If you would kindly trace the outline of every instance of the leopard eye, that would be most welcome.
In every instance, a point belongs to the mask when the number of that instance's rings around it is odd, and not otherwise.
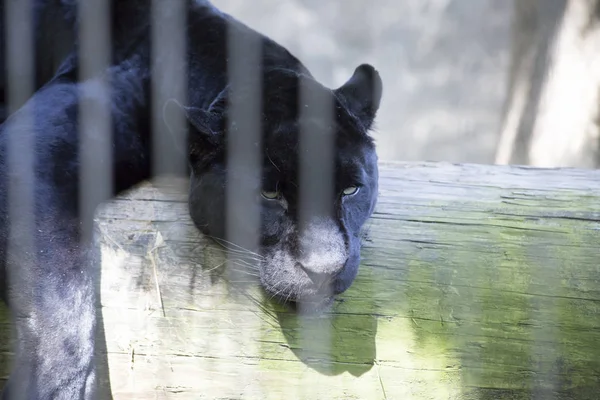
[[[359,187],[355,186],[351,186],[346,188],[342,192],[344,196],[348,196],[356,194],[359,190]]]
[[[266,199],[271,200],[276,199],[279,197],[280,193],[277,191],[263,191],[265,190],[261,191],[261,195]]]

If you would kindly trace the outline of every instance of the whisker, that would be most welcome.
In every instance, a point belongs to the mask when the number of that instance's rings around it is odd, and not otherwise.
[[[286,300],[282,302],[279,297],[279,296],[282,292],[286,291],[292,286],[292,282],[288,282],[285,286],[280,289],[270,296],[271,301],[273,299],[274,299],[278,301],[280,303],[284,303],[288,301],[290,295],[289,293],[286,297]],[[278,285],[281,281],[278,284],[277,282]],[[277,295],[277,299],[276,297]]]
[[[246,254],[242,252],[233,250],[235,251],[228,250],[228,255],[232,257],[232,258],[237,257],[241,259],[252,260],[256,261],[258,262],[263,261],[267,258],[260,258],[254,255],[250,254]]]
[[[211,272],[225,265],[226,261],[221,263],[216,266],[209,269],[205,270],[205,272]]]
[[[218,250],[221,251],[224,249],[226,251],[228,256],[232,256],[241,258],[242,259],[260,262],[260,261],[264,261],[265,258],[260,258],[255,255],[244,252],[240,250],[223,248],[221,244],[216,244],[219,246]]]
[[[268,153],[265,153],[268,159],[271,163],[276,169],[277,171],[281,172],[281,171],[278,167],[273,161],[269,155]]]
[[[234,268],[230,270],[233,272],[244,274],[250,276],[256,277],[258,278],[261,276],[257,273],[256,273],[248,271],[241,269],[236,269]]]
[[[243,273],[250,276],[259,277],[260,275],[256,273],[251,272],[241,269],[232,268],[231,270],[235,272]]]
[[[215,241],[220,244],[224,243],[228,245],[228,246],[223,246],[226,247],[229,251],[229,246],[236,248],[245,252],[245,253],[252,254],[258,257],[264,258],[264,256],[238,245],[234,243],[221,238],[216,237],[212,236],[208,236]]]
[[[268,299],[271,300],[275,299],[276,295],[277,297],[278,295],[283,289],[283,288],[279,290],[274,293],[269,294]]]
[[[286,297],[285,300],[286,303],[289,302],[290,298],[292,293],[290,292],[289,292]]]
[[[242,264],[249,268],[256,270],[260,270],[259,269],[256,265],[249,262],[243,259],[233,259],[233,260]],[[256,261],[258,261],[257,259]]]
[[[251,263],[244,259],[234,258],[229,258],[227,261],[233,264],[249,269],[256,271],[260,271],[256,263]],[[257,260],[252,260],[255,261],[259,261]]]
[[[241,254],[252,255],[256,257],[264,257],[256,253],[254,253],[248,250],[243,249],[238,249],[230,247],[230,245],[220,243],[216,243],[228,252],[239,254]],[[215,240],[214,237],[213,240]]]

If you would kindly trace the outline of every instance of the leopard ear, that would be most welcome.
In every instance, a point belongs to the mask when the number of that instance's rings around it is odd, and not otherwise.
[[[381,78],[377,70],[372,66],[368,64],[362,64],[356,68],[350,79],[343,85],[334,91],[338,97],[341,97],[344,101],[348,111],[360,120],[367,130],[371,127],[374,119],[379,108],[382,95],[383,86]]]
[[[169,131],[178,145],[180,152],[187,155],[190,159],[199,157],[214,151],[220,144],[222,140],[222,118],[219,113],[208,111],[194,107],[188,107],[184,106],[176,100],[170,99],[165,104],[163,111],[163,119]],[[187,149],[180,147],[187,142]]]

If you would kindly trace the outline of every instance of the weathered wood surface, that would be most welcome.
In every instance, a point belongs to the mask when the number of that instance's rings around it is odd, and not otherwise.
[[[118,399],[442,399],[598,399],[600,390],[600,171],[418,163],[381,163],[380,202],[368,228],[360,273],[354,285],[343,295],[330,316],[314,321],[300,319],[283,307],[270,303],[256,286],[226,272],[223,251],[197,233],[187,216],[185,183],[175,182],[170,186],[144,186],[104,206],[97,214],[102,246],[102,307],[113,395]],[[7,377],[10,354],[6,316],[0,318],[0,377]]]

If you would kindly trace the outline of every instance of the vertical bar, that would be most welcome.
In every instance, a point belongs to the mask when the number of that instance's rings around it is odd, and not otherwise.
[[[34,92],[35,63],[33,22],[32,3],[33,0],[25,0],[21,1],[11,0],[5,0],[5,11],[4,20],[6,44],[6,53],[4,56],[7,66],[8,111],[12,113],[19,109],[31,96]]]
[[[226,195],[226,239],[251,252],[258,252],[260,233],[260,205],[258,201],[261,185],[262,154],[261,145],[262,77],[261,73],[262,53],[260,36],[249,34],[239,23],[233,22],[228,25],[228,65],[229,92],[227,138],[227,163],[228,169]],[[240,268],[228,262],[228,274],[231,281],[247,281],[249,275],[235,272]],[[228,260],[240,257],[228,253]]]
[[[564,383],[561,373],[564,373],[561,356],[563,349],[552,347],[549,343],[561,343],[559,311],[560,296],[550,296],[546,297],[538,295],[530,297],[530,319],[535,322],[531,328],[531,363],[530,368],[532,373],[530,398],[534,400],[555,400]],[[530,270],[530,289],[528,293],[539,293],[540,288],[546,286],[550,288],[564,288],[561,277],[565,275],[565,268],[546,246],[542,244],[531,244],[528,248],[528,263]]]
[[[309,78],[301,78],[300,83],[299,103],[300,107],[299,170],[299,226],[300,232],[308,228],[310,224],[322,219],[333,220],[334,179],[335,167],[334,153],[335,139],[333,98],[329,92],[325,90]],[[307,356],[318,358],[324,357],[325,368],[330,368],[331,340],[331,324],[326,321],[315,321],[301,317],[301,337],[302,347]],[[309,299],[302,299],[311,302],[319,302],[333,294],[332,287],[328,283],[325,293],[318,294],[319,298]],[[322,282],[315,282],[316,286],[323,287]],[[301,310],[305,306],[300,301],[299,306]]]
[[[227,46],[228,58],[227,69],[229,89],[227,131],[227,175],[226,198],[226,240],[252,253],[258,253],[260,236],[260,206],[259,199],[262,182],[262,153],[261,149],[262,135],[261,115],[263,102],[262,95],[262,42],[260,36],[248,33],[245,27],[235,21],[229,20],[227,28]],[[253,281],[253,275],[246,273],[235,259],[240,259],[239,251],[231,252],[227,251],[227,270],[228,281],[245,293]],[[242,349],[238,341],[232,341],[228,338],[231,353],[243,354],[252,350],[248,348]],[[241,380],[243,386],[251,385],[252,375],[246,372],[237,378]],[[256,324],[254,329],[260,329],[259,321],[253,320]],[[252,341],[244,346],[256,346]],[[256,332],[247,332],[251,337]]]
[[[91,239],[93,227],[93,215],[98,204],[110,198],[113,192],[112,131],[110,89],[106,73],[111,61],[110,2],[103,0],[86,0],[79,2],[78,10],[79,24],[79,79],[89,85],[93,85],[94,100],[81,98],[79,103],[78,122],[80,170],[79,177],[79,194],[80,216],[82,220],[82,240],[86,241]]]
[[[85,83],[77,85],[80,91],[79,96],[77,119],[78,149],[79,155],[78,193],[79,215],[81,223],[80,238],[84,246],[93,241],[94,229],[94,214],[98,205],[111,198],[114,190],[112,114],[111,110],[112,98],[108,70],[112,60],[111,41],[111,2],[104,0],[84,0],[77,3],[78,30],[75,34],[78,41],[78,80]],[[91,265],[89,273],[92,278],[95,307],[90,312],[96,314],[98,326],[102,324],[100,309],[100,270],[95,269],[101,265]],[[101,397],[110,391],[110,380],[107,366],[102,362],[95,361],[98,379],[102,370],[104,383],[97,385],[98,393]],[[105,339],[101,334],[102,330],[96,330],[96,339],[94,343],[96,352],[105,350]]]
[[[461,290],[464,304],[468,304],[468,312],[472,319],[471,321],[465,319],[464,323],[459,324],[457,329],[461,352],[459,357],[461,368],[461,379],[465,387],[476,387],[484,381],[486,362],[483,349],[486,344],[485,331],[483,330],[486,311],[486,304],[478,299],[482,294],[484,290],[474,287],[468,287]],[[474,268],[469,275],[469,282],[488,282],[493,280],[493,277],[489,275],[489,270],[481,268]]]
[[[333,113],[334,104],[332,95],[309,78],[301,77],[300,82],[300,134],[299,138],[300,192],[300,212],[299,219],[301,231],[314,218],[333,218],[334,178],[334,155],[335,135]]]
[[[27,303],[20,300],[22,296],[28,296],[30,291],[27,275],[30,271],[20,266],[22,256],[28,254],[34,258],[36,254],[33,235],[35,223],[33,188],[34,188],[34,157],[33,116],[30,107],[21,111],[21,122],[13,132],[9,124],[1,139],[6,141],[6,155],[8,170],[7,178],[8,192],[6,199],[8,208],[9,230],[6,266],[11,287],[11,298],[13,311],[28,316]],[[34,93],[34,78],[35,74],[32,0],[7,0],[5,4],[5,25],[6,51],[4,56],[7,66],[7,115],[16,112]],[[27,350],[16,345],[14,364],[20,368],[13,369],[11,377],[11,398],[23,398],[30,383],[27,379],[32,376],[33,365],[29,365]]]
[[[151,68],[152,72],[151,87],[152,176],[156,178],[168,175],[184,176],[187,168],[187,122],[183,113],[169,113],[168,118],[168,124],[165,120],[165,106],[171,99],[183,105],[187,104],[187,81],[188,83],[186,54],[187,42],[187,0],[151,0]]]
[[[152,0],[152,30],[151,34],[152,74],[152,114],[153,176],[172,174],[181,176],[185,175],[187,164],[186,154],[181,154],[182,150],[187,148],[187,124],[182,113],[170,115],[168,126],[163,119],[163,110],[167,102],[173,99],[183,104],[187,103],[186,85],[187,81],[186,46],[187,1],[181,0]]]

